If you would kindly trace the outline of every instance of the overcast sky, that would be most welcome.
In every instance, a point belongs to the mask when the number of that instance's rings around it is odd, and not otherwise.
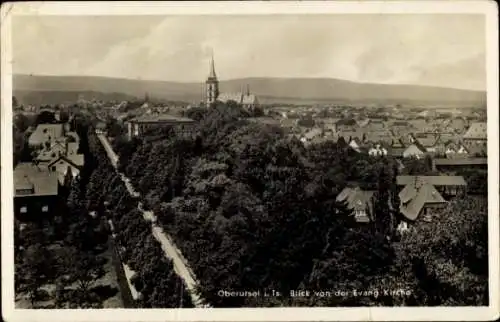
[[[365,15],[328,15],[210,16],[153,16],[49,17],[45,16],[17,17],[13,18],[13,73],[23,74],[104,76],[188,82],[201,82],[207,77],[210,52],[213,47],[217,73],[220,80],[248,77],[310,77],[337,78],[361,82],[433,85],[482,90],[486,89],[485,62],[485,26],[484,15]]]

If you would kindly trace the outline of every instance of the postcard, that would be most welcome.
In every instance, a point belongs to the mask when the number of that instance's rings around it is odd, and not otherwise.
[[[498,7],[491,1],[402,1],[98,2],[67,2],[4,3],[1,8],[1,104],[2,314],[6,321],[413,321],[492,320],[499,317],[499,204]]]

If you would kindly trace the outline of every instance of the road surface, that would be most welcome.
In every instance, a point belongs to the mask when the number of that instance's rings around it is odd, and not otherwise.
[[[165,256],[173,262],[174,270],[184,281],[194,306],[198,308],[210,307],[196,292],[197,281],[195,276],[179,249],[175,245],[169,235],[163,231],[161,227],[156,224],[156,217],[152,211],[147,211],[143,209],[142,202],[138,202],[138,209],[143,213],[143,218],[152,223],[152,233],[156,240],[160,243]],[[112,148],[106,137],[102,134],[96,134],[105,149],[108,156],[114,168],[117,169],[118,157]],[[130,181],[124,174],[118,172],[127,189],[131,196],[136,197],[140,197],[140,194],[135,190]]]

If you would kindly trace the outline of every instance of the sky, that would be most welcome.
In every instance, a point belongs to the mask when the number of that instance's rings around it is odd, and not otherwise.
[[[452,14],[397,14],[336,14],[314,15],[185,16],[14,16],[12,31],[13,55],[13,71],[17,74],[98,76],[186,82],[203,82],[208,74],[209,60],[213,50],[217,75],[222,80],[250,77],[284,77],[335,78],[365,83],[410,84],[450,87],[478,90],[486,90],[486,44],[484,16]]]

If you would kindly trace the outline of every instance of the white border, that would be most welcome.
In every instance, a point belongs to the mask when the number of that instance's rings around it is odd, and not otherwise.
[[[310,1],[304,2],[274,2],[121,2],[53,2],[3,3],[1,9],[1,94],[1,134],[2,222],[2,314],[6,321],[65,321],[69,319],[73,321],[239,321],[325,321],[329,320],[348,321],[384,320],[389,321],[415,321],[490,320],[499,318],[499,213],[499,152],[498,128],[499,124],[498,89],[498,24],[497,7],[495,1],[433,1],[419,2],[415,1],[325,2]],[[142,310],[138,309],[68,310],[28,310],[14,309],[13,262],[13,207],[12,188],[13,184],[11,123],[12,117],[11,102],[12,84],[11,19],[12,15],[196,15],[204,14],[219,15],[235,14],[242,15],[265,14],[315,14],[349,13],[353,14],[364,13],[392,14],[411,13],[476,13],[486,15],[487,58],[488,154],[489,258],[490,276],[489,283],[490,307],[456,308],[317,308],[221,309],[158,309]]]

